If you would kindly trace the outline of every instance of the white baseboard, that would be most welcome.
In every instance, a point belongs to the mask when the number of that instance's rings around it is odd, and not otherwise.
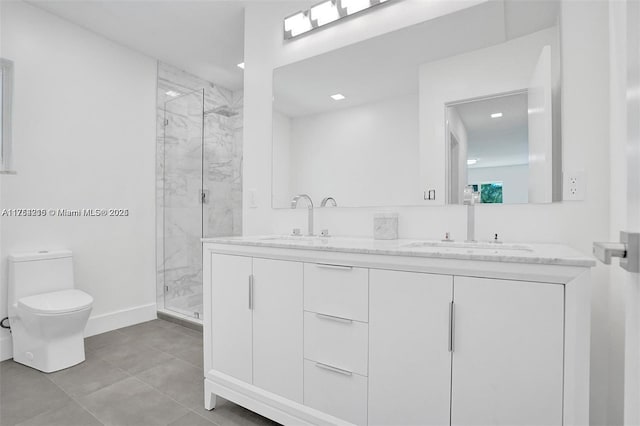
[[[85,337],[88,337],[132,325],[152,320],[157,318],[156,312],[157,308],[155,303],[144,305],[90,317],[85,330]],[[12,358],[12,341],[10,335],[0,337],[0,361]]]
[[[85,337],[87,337],[144,322],[152,320],[157,318],[157,305],[152,303],[109,313],[90,317],[85,330]]]

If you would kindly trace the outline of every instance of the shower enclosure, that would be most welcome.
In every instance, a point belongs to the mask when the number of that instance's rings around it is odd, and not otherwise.
[[[158,311],[185,319],[199,320],[202,312],[202,237],[241,235],[242,187],[241,173],[242,142],[241,93],[235,93],[163,64],[159,66],[158,97],[158,202],[157,206],[158,260]]]

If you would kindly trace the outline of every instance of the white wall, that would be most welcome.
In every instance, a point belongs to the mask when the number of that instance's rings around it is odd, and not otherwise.
[[[419,173],[418,154],[418,98],[416,93],[328,112],[309,115],[290,119],[290,170],[289,195],[280,203],[273,206],[287,208],[293,195],[307,192],[317,205],[324,197],[333,196],[341,206],[360,206],[393,205],[408,205],[415,204]],[[274,188],[278,188],[276,178],[280,173],[279,149],[274,151]],[[274,127],[279,119],[275,114]]]
[[[424,64],[420,68],[420,146],[421,180],[425,189],[435,189],[437,194],[445,194],[446,165],[445,132],[445,104],[457,101],[526,89],[543,47],[547,45],[555,47],[557,29],[551,28],[494,46]],[[423,205],[442,204],[446,202],[445,197],[437,197],[435,201],[424,200]]]
[[[2,208],[127,208],[131,214],[127,217],[61,217],[27,218],[3,217],[1,225],[1,250],[5,267],[0,278],[0,316],[6,316],[7,296],[6,256],[13,251],[67,248],[74,252],[76,286],[94,297],[94,306],[87,330],[90,334],[155,317],[154,196],[156,62],[23,2],[2,2],[2,54],[15,62],[14,123],[14,164],[18,174],[2,178]]]
[[[529,165],[523,165],[506,166],[498,167],[468,168],[468,184],[495,182],[499,181],[503,182],[503,203],[508,204],[527,203],[529,184]]]
[[[604,1],[567,1],[562,3],[562,21],[561,28],[563,81],[562,92],[562,150],[564,170],[585,169],[588,175],[585,201],[534,205],[482,205],[476,213],[478,238],[489,238],[496,232],[506,241],[547,241],[567,244],[585,253],[590,253],[592,241],[609,239],[609,209],[605,194],[609,193],[609,137],[608,6]],[[464,2],[438,1],[402,1],[332,26],[288,43],[282,42],[282,18],[300,9],[300,3],[251,3],[245,10],[245,102],[244,197],[255,197],[255,207],[245,209],[243,226],[244,234],[287,233],[294,227],[305,228],[306,211],[277,210],[271,209],[271,167],[272,85],[271,80],[273,68],[428,19],[439,9],[465,6]],[[593,424],[607,424],[609,379],[614,380],[607,373],[610,341],[608,306],[609,273],[607,267],[599,266],[592,273],[593,298],[592,335],[591,415]],[[387,208],[399,212],[399,235],[405,238],[441,238],[448,230],[456,240],[464,236],[466,224],[464,207],[460,206]],[[316,212],[317,229],[328,228],[335,235],[372,236],[373,212],[380,209],[356,208],[352,209],[324,209]]]

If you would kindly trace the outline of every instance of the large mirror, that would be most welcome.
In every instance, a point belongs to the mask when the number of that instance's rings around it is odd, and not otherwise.
[[[370,207],[461,203],[463,189],[470,184],[479,192],[481,203],[548,203],[560,198],[560,49],[558,23],[559,6],[556,1],[505,0],[489,2],[275,69],[273,77],[273,150],[272,203],[274,208],[289,208],[292,196],[301,193],[308,193],[317,205],[326,197],[334,197],[339,207]]]

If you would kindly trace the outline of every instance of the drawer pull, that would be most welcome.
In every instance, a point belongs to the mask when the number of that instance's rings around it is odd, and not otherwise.
[[[348,376],[352,376],[353,373],[350,371],[342,369],[325,364],[318,362],[315,363],[316,367],[330,371],[340,374]]]
[[[330,320],[343,323],[352,324],[353,320],[346,318],[329,315],[318,313],[316,313],[316,317],[320,318],[318,319]]]
[[[336,265],[328,264],[315,264],[318,268],[322,268],[329,269],[346,271],[350,271],[354,268],[351,266]]]

